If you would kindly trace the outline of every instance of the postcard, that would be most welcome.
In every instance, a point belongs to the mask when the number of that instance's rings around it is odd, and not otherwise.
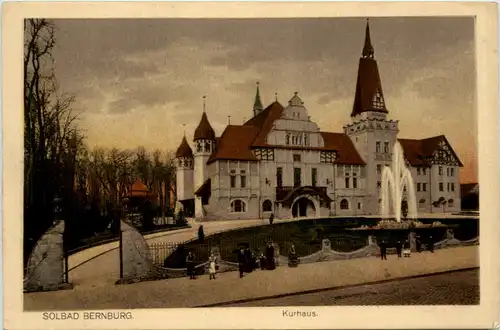
[[[57,3],[5,3],[3,14],[3,190],[4,326],[8,329],[146,329],[411,328],[496,328],[500,321],[499,204],[500,178],[499,174],[497,8],[493,3],[415,2],[231,2]]]

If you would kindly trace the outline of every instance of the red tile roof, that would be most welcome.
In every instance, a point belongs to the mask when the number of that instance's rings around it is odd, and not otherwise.
[[[412,166],[430,166],[429,158],[431,158],[436,150],[439,148],[439,143],[444,142],[448,145],[451,152],[458,162],[460,167],[463,166],[460,160],[456,154],[451,147],[449,143],[444,135],[437,136],[419,140],[413,139],[398,139],[404,151],[405,156]]]
[[[194,141],[199,140],[214,140],[215,138],[215,132],[211,126],[209,122],[207,117],[206,112],[203,112],[202,117],[198,126],[195,131],[194,136]]]
[[[242,126],[230,125],[228,126],[218,141],[216,148],[209,159],[207,163],[211,163],[216,160],[225,160],[258,161],[252,151],[252,148],[261,147],[277,147],[267,143],[266,138],[272,128],[275,121],[280,118],[284,109],[282,105],[278,102],[274,102],[259,114],[246,122]],[[359,155],[349,137],[342,133],[331,133],[321,132],[325,142],[325,146],[320,148],[312,148],[296,146],[279,146],[280,148],[293,149],[319,150],[330,151],[336,151],[340,154],[336,162],[342,164],[363,165],[365,164]]]
[[[342,133],[321,132],[325,144],[325,148],[337,150],[338,157],[335,163],[339,164],[356,165],[365,165],[365,163],[357,151],[352,141],[346,134]]]
[[[144,197],[148,196],[149,190],[147,187],[141,180],[137,179],[136,180],[132,185],[131,188],[130,196],[135,197]]]
[[[184,157],[185,158],[191,158],[193,157],[193,153],[191,148],[188,143],[185,136],[184,136],[180,146],[179,147],[176,152],[176,158]]]
[[[257,161],[257,160],[250,148],[259,131],[258,127],[252,126],[242,126],[228,125],[217,143],[214,151],[210,157],[207,163],[210,163],[216,160],[230,160],[253,161]]]

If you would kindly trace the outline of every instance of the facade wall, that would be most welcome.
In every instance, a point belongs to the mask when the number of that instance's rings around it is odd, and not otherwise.
[[[352,118],[351,124],[345,126],[344,131],[351,139],[356,149],[366,164],[365,166],[321,163],[320,151],[310,149],[306,147],[324,147],[324,142],[317,125],[311,121],[302,102],[295,96],[285,110],[283,117],[277,120],[267,138],[267,142],[274,145],[274,160],[246,161],[218,160],[206,166],[210,153],[204,152],[194,152],[194,170],[177,169],[177,199],[189,198],[207,179],[211,177],[211,196],[207,205],[202,205],[201,197],[195,200],[196,217],[207,219],[245,219],[268,218],[272,212],[278,218],[292,218],[292,207],[279,206],[276,202],[277,172],[281,169],[281,183],[283,187],[294,187],[296,169],[300,169],[300,186],[315,186],[325,188],[328,196],[332,201],[328,207],[320,207],[317,200],[314,208],[308,209],[307,216],[347,216],[380,215],[381,186],[383,167],[391,165],[393,148],[399,131],[397,121],[388,120],[386,114],[367,112]],[[410,167],[414,185],[417,211],[427,213],[455,212],[460,210],[460,179],[458,166],[433,165],[425,168]],[[435,207],[431,205],[441,197],[453,203]],[[267,199],[271,205],[264,209],[264,203]],[[316,182],[313,183],[313,168],[316,172]],[[298,145],[306,149],[296,149]]]

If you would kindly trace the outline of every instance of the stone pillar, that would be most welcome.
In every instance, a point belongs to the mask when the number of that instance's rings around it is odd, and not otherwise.
[[[133,227],[122,221],[121,223],[122,237],[123,265],[123,278],[119,281],[122,283],[133,282],[147,277],[152,269],[152,263],[149,246],[140,233]]]
[[[416,246],[416,232],[413,230],[411,230],[409,234],[408,241],[409,239],[410,245],[410,249],[412,252],[416,252],[417,251]]]
[[[64,261],[63,238],[65,224],[63,220],[60,220],[39,239],[29,258],[27,268],[27,273],[24,282],[24,289],[27,291],[41,291],[56,290],[65,288],[64,279]],[[72,287],[69,284],[67,288]]]

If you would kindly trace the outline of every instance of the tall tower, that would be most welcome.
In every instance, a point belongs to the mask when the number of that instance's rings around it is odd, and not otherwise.
[[[193,190],[193,181],[194,161],[193,154],[192,150],[187,141],[185,135],[184,136],[181,143],[176,152],[176,192],[177,200],[183,204],[186,208],[185,201],[194,199]]]
[[[257,82],[256,93],[253,109],[253,116],[257,116],[262,110],[263,112],[263,107],[260,96],[259,83],[260,82]]]
[[[399,130],[397,121],[387,120],[388,112],[385,102],[377,63],[374,57],[374,48],[371,41],[369,21],[367,19],[364,45],[359,63],[355,95],[351,117],[351,123],[344,127],[344,132],[350,137],[358,152],[366,163],[366,189],[369,197],[365,204],[367,213],[374,214],[379,214],[379,205],[381,185],[381,173],[384,166],[390,164],[393,146],[396,141]]]
[[[195,149],[194,156],[194,189],[197,190],[203,185],[208,178],[207,162],[211,154],[215,147],[215,133],[208,120],[206,112],[206,97],[203,95],[203,113],[199,124],[195,131],[194,136]],[[195,202],[195,216],[199,218],[203,217],[203,213],[201,197],[196,197]]]

